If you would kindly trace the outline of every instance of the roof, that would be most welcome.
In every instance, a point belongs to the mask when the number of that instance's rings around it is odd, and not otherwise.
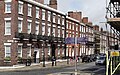
[[[120,18],[109,18],[107,22],[115,29],[120,32]]]

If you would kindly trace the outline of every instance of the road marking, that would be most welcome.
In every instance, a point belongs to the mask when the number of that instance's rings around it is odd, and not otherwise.
[[[92,72],[97,72],[105,68],[101,68]]]

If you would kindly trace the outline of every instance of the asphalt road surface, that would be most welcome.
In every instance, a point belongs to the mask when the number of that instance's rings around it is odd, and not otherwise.
[[[56,68],[58,67],[54,68],[50,68],[36,69],[37,70],[33,69],[35,70],[21,71],[16,71],[4,72],[0,72],[0,75],[51,75],[55,73],[66,72],[73,72],[75,69],[75,67],[73,66],[69,67],[60,67]],[[105,75],[105,67],[103,66],[96,66],[93,62],[91,63],[86,63],[78,65],[77,66],[77,70],[83,72],[88,72],[92,74],[93,75]]]

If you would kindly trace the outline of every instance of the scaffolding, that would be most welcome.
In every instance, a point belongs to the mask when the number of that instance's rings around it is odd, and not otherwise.
[[[111,26],[109,28],[110,34],[107,35],[107,39],[108,37],[107,41],[107,45],[108,45],[106,50],[107,56],[107,60],[106,71],[106,75],[111,75],[115,74],[116,70],[119,68],[120,64],[120,52],[119,48],[120,40],[120,0],[110,0],[106,8],[107,9],[106,14],[107,23],[106,24],[106,28],[108,28],[107,25]],[[112,49],[110,48],[111,44],[110,42],[112,38],[114,42],[114,49]]]

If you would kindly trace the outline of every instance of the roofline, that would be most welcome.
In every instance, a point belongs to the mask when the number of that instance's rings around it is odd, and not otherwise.
[[[29,3],[30,3],[34,5],[36,5],[45,9],[58,13],[64,16],[65,16],[65,13],[62,12],[58,10],[52,8],[43,4],[39,3],[35,1],[29,0],[22,0]]]
[[[78,23],[79,23],[81,22],[73,18],[66,16],[66,20],[67,19],[74,21]]]

